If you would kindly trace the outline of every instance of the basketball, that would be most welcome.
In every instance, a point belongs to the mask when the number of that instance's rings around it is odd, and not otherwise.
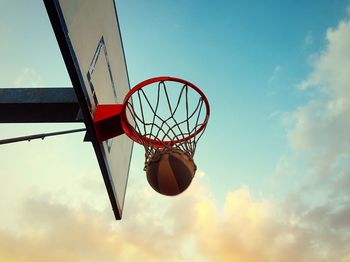
[[[189,187],[196,171],[196,166],[192,159],[187,155],[181,151],[173,149],[171,150],[167,149],[163,149],[156,152],[148,164],[146,168],[147,179],[152,188],[159,193],[165,195],[172,196],[180,194],[184,191]]]

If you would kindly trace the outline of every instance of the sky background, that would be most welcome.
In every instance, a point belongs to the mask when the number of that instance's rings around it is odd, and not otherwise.
[[[92,146],[82,142],[84,134],[75,134],[28,142],[0,146],[0,261],[157,261],[350,261],[350,4],[349,0],[323,1],[166,1],[116,0],[131,86],[147,78],[162,75],[169,75],[183,78],[196,84],[206,93],[211,106],[211,117],[207,130],[199,143],[195,157],[198,170],[191,187],[180,196],[171,198],[159,195],[148,186],[143,169],[144,154],[142,146],[135,145],[122,221],[115,221]],[[42,1],[20,1],[0,0],[0,87],[68,87],[72,86]],[[1,124],[0,139],[23,135],[82,127],[83,124]]]

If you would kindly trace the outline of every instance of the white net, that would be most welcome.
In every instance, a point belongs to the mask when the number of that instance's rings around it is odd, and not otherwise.
[[[126,114],[128,118],[132,118],[135,124],[133,127],[129,126],[131,132],[134,140],[145,147],[146,155],[145,168],[149,161],[158,150],[180,150],[185,153],[192,159],[194,155],[197,143],[204,131],[206,126],[209,114],[209,110],[208,103],[204,95],[197,90],[198,88],[189,85],[185,83],[169,80],[171,81],[160,81],[149,84],[134,92],[130,98],[126,103]]]

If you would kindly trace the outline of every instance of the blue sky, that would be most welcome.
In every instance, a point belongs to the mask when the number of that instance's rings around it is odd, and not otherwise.
[[[151,1],[116,1],[131,86],[153,76],[169,75],[183,78],[197,84],[207,95],[212,109],[209,125],[198,147],[195,158],[199,170],[192,187],[178,198],[164,198],[150,190],[143,174],[143,148],[135,144],[123,222],[114,222],[101,176],[91,146],[82,142],[83,137],[79,134],[13,145],[1,146],[0,150],[1,208],[4,212],[0,229],[0,242],[9,243],[0,248],[0,258],[17,261],[20,254],[28,261],[95,261],[97,255],[103,256],[105,261],[151,259],[155,260],[232,261],[350,261],[350,237],[349,233],[350,196],[347,190],[350,183],[350,141],[349,136],[350,84],[350,1],[344,1]],[[0,52],[0,87],[60,86],[65,87],[71,84],[43,4],[39,1],[4,1],[0,2],[0,33],[2,37]],[[74,128],[80,124],[30,125],[0,125],[0,137],[4,138],[20,135]],[[60,233],[53,229],[64,225],[78,230],[59,235],[57,246],[49,242],[52,233]],[[74,239],[82,242],[75,251],[66,246]],[[159,237],[154,247],[148,245],[146,240],[155,235]],[[79,232],[91,228],[91,233],[85,241]],[[39,257],[38,252],[44,248],[50,251]],[[206,234],[215,236],[216,242],[206,239]],[[168,250],[173,245],[179,249],[178,253]],[[113,251],[113,245],[121,248]]]
[[[223,1],[219,4],[214,2],[190,1],[175,2],[167,1],[148,3],[137,1],[132,3],[120,2],[118,9],[131,82],[138,81],[157,74],[173,74],[198,83],[204,90],[210,99],[212,107],[212,116],[203,147],[199,150],[198,161],[203,159],[204,169],[226,179],[209,178],[218,194],[242,183],[247,183],[259,189],[267,189],[264,185],[264,180],[271,175],[279,156],[285,149],[285,131],[279,117],[270,117],[276,113],[288,112],[307,99],[306,95],[299,92],[295,87],[310,71],[309,56],[325,46],[325,32],[328,27],[336,25],[340,17],[346,14],[346,2],[338,2],[328,5],[317,2],[299,3],[290,2],[278,5],[272,1],[268,3]],[[229,162],[231,173],[226,175]]]

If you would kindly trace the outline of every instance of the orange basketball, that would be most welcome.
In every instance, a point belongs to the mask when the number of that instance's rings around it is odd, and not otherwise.
[[[196,166],[192,159],[186,154],[179,150],[174,150],[165,149],[163,150],[159,150],[153,157],[148,164],[146,171],[148,183],[150,184],[153,189],[161,194],[171,196],[177,195],[181,193],[188,188],[193,178],[196,171]]]

